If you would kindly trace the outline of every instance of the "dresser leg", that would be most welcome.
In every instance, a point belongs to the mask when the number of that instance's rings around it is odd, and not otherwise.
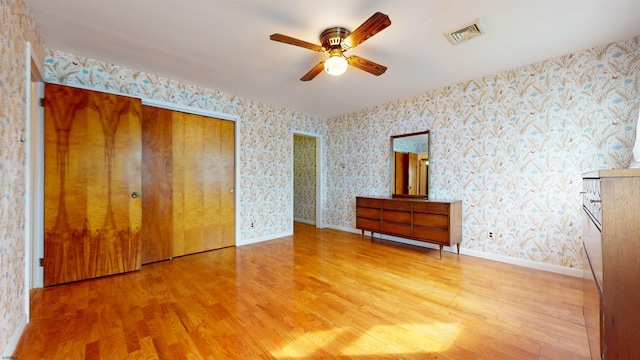
[[[443,250],[443,245],[439,245],[440,260],[442,260]]]
[[[457,246],[457,253],[459,256],[460,252],[460,243],[456,244]]]

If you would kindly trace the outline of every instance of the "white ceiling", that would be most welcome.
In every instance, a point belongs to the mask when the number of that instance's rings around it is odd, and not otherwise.
[[[503,0],[499,1],[413,0],[150,0],[27,0],[47,47],[212,89],[324,118],[346,114],[434,89],[616,41],[626,40],[640,33],[640,0]],[[280,33],[319,45],[318,35],[327,27],[340,26],[353,30],[377,11],[387,14],[393,22],[390,26],[348,53],[360,56],[388,67],[387,73],[377,77],[351,66],[343,76],[335,77],[322,73],[308,83],[298,80],[327,55],[269,40],[269,34]],[[453,47],[442,34],[479,17],[484,23],[486,34]]]

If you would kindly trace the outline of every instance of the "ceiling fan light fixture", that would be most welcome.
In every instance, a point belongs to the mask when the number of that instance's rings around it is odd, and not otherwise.
[[[387,69],[386,67],[366,59],[353,55],[346,57],[342,53],[352,49],[391,25],[391,21],[388,16],[380,12],[376,12],[363,23],[358,28],[352,32],[344,28],[338,26],[325,29],[320,36],[320,45],[312,43],[285,35],[277,33],[271,35],[270,40],[305,48],[314,51],[322,53],[328,53],[329,57],[325,60],[321,61],[314,66],[304,75],[299,79],[302,81],[309,81],[313,79],[324,70],[328,74],[335,76],[341,75],[346,71],[347,67],[352,66],[376,76],[382,75]]]
[[[331,75],[336,76],[342,75],[346,71],[348,66],[348,62],[346,58],[342,55],[340,51],[331,54],[331,56],[324,63],[324,68],[327,73]]]

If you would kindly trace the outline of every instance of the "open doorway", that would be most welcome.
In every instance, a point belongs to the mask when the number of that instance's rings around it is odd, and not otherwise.
[[[293,131],[293,221],[314,225],[318,228],[324,227],[322,213],[322,136],[317,134]]]

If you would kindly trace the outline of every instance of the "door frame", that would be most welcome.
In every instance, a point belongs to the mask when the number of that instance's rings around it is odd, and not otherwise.
[[[241,194],[239,190],[240,168],[240,125],[239,116],[235,115],[218,112],[210,110],[183,105],[168,102],[159,100],[149,99],[141,99],[142,105],[151,106],[171,110],[198,115],[220,119],[234,122],[234,204],[234,244],[238,247],[240,230],[240,210],[239,201]]]
[[[24,132],[21,136],[21,141],[26,142],[25,149],[25,256],[24,281],[25,310],[28,320],[30,316],[30,290],[43,287],[43,268],[39,263],[39,259],[43,257],[44,247],[44,218],[43,214],[44,208],[44,109],[38,102],[44,95],[44,72],[33,50],[31,42],[26,41],[25,80],[25,127]],[[36,87],[35,99],[32,86]]]
[[[315,138],[316,142],[316,219],[316,228],[322,228],[326,227],[323,215],[323,206],[324,184],[322,180],[323,178],[323,135],[304,131],[292,130],[291,140],[292,138],[291,152],[292,156],[291,165],[291,195],[294,191],[294,161],[293,156],[295,148],[293,139],[294,135],[298,135]],[[290,217],[293,224],[294,214],[293,196],[291,197],[291,213]]]

